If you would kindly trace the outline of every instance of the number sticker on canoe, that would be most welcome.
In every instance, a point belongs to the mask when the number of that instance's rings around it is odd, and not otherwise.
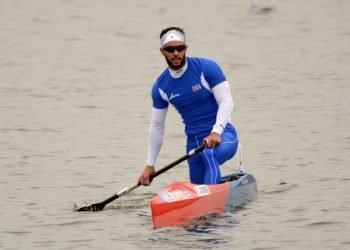
[[[199,186],[195,186],[194,189],[196,192],[198,196],[200,196],[209,195],[210,193],[209,187],[206,185],[197,185]]]
[[[160,197],[162,201],[167,203],[172,202],[189,199],[191,198],[191,194],[189,193],[185,190],[176,190],[178,191],[164,192],[160,193],[159,196]]]

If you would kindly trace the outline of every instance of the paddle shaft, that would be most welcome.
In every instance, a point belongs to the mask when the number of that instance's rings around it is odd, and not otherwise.
[[[175,166],[184,161],[188,159],[192,156],[198,153],[204,149],[206,147],[203,145],[199,147],[190,151],[190,152],[177,160],[158,170],[152,175],[150,177],[150,181],[154,179],[156,177],[170,169]]]
[[[182,162],[188,159],[192,156],[198,153],[204,149],[206,147],[203,145],[193,150],[192,150],[187,154],[175,161],[156,171],[155,173],[150,176],[150,181],[154,179],[156,177],[170,169]],[[103,201],[99,203],[98,204],[103,207],[109,203],[127,194],[141,185],[140,183],[136,183],[119,191],[119,192]]]

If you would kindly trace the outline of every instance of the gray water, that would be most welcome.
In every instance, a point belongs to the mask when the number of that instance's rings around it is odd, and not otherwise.
[[[0,7],[0,222],[0,249],[294,249],[350,249],[350,172],[349,168],[350,132],[349,96],[350,92],[350,0],[260,0],[254,9],[250,0],[191,1],[187,0],[174,1],[152,0],[147,1],[79,0],[0,0]],[[144,166],[147,150],[147,133],[151,107],[149,93],[153,81],[166,65],[159,53],[158,35],[161,29],[171,25],[183,26],[188,33],[189,55],[208,57],[219,61],[229,80],[235,103],[233,118],[243,145],[243,157],[245,169],[257,178],[260,197],[244,209],[230,212],[210,219],[207,224],[192,228],[166,228],[153,231],[148,200],[170,182],[189,180],[185,162],[158,177],[150,188],[141,187],[110,205],[101,213],[73,213],[73,205],[77,202],[97,202],[134,183]],[[158,161],[159,168],[184,155],[185,143],[182,124],[177,113],[171,108],[167,119],[166,140]],[[229,173],[238,166],[235,159],[222,167],[223,173]]]

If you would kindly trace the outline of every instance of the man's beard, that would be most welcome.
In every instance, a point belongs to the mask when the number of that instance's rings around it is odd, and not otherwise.
[[[165,58],[167,63],[170,68],[174,70],[178,70],[182,68],[185,64],[186,62],[186,58],[184,55],[183,59],[182,59],[180,64],[175,66],[166,56]]]

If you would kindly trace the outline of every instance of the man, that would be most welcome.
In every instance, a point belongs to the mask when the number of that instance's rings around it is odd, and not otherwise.
[[[233,108],[233,101],[230,92],[230,88],[225,76],[217,63],[209,59],[190,57],[186,57],[187,47],[184,30],[177,27],[170,27],[161,31],[160,38],[161,47],[160,51],[169,66],[158,78],[152,87],[152,96],[153,104],[151,121],[149,131],[149,144],[147,162],[146,166],[139,178],[139,183],[146,186],[150,185],[149,177],[155,172],[156,160],[163,143],[165,120],[169,102],[175,107],[182,117],[187,138],[187,152],[203,144],[207,147],[199,154],[193,156],[188,160],[191,184],[216,184],[221,182],[220,165],[233,157],[237,150],[238,144],[238,138],[230,119]]]

